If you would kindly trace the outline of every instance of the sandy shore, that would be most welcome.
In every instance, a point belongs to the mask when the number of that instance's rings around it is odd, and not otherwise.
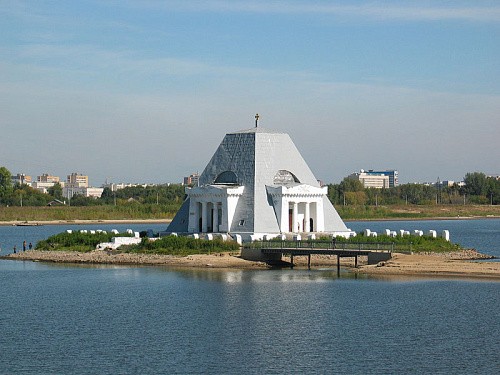
[[[382,276],[426,276],[488,278],[500,280],[500,262],[482,262],[477,260],[484,259],[489,257],[472,250],[465,250],[463,251],[443,253],[414,254],[410,255],[397,253],[393,254],[392,259],[375,265],[364,265],[354,270],[356,273]]]
[[[342,267],[347,267],[352,272],[377,276],[441,276],[466,277],[496,279],[500,280],[500,262],[480,262],[476,259],[487,258],[474,250],[464,250],[459,252],[416,254],[409,255],[394,253],[392,259],[375,265],[366,265],[366,257],[359,257],[359,268],[354,268],[354,260],[350,258],[343,258],[341,262]],[[104,251],[94,251],[87,253],[31,250],[5,256],[1,259],[24,260],[63,263],[142,265],[206,268],[255,269],[268,269],[268,265],[262,262],[248,261],[229,253],[217,253],[209,255],[192,255],[185,257],[181,257],[165,255],[152,255],[119,253],[115,254]],[[313,255],[311,261],[312,268],[325,267],[336,268],[336,257],[325,255]],[[307,268],[307,257],[295,256],[294,261],[296,268]],[[283,261],[290,261],[288,257],[283,257]]]
[[[209,267],[213,268],[260,269],[268,268],[265,263],[244,260],[229,253],[217,253],[209,255],[191,255],[184,257],[165,255],[121,253],[113,253],[106,251],[97,250],[87,253],[83,253],[67,251],[51,251],[29,250],[31,251],[20,252],[2,257],[2,259],[23,260],[63,263],[113,264],[132,265],[146,265],[167,266],[188,267],[205,268]]]

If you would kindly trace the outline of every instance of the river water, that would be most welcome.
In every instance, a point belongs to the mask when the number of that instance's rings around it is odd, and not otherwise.
[[[288,374],[292,373],[385,374],[405,373],[420,374],[499,374],[500,365],[500,282],[450,279],[382,279],[353,276],[345,271],[338,279],[335,270],[324,269],[302,270],[184,270],[161,267],[64,265],[0,260],[0,374]],[[412,229],[449,229],[453,240],[471,241],[462,245],[497,255],[499,239],[499,220],[408,222],[352,222],[347,225],[355,230]],[[25,240],[34,242],[68,227],[0,227],[0,240],[4,250]],[[129,225],[124,226],[86,226],[90,229],[163,229],[165,226]]]

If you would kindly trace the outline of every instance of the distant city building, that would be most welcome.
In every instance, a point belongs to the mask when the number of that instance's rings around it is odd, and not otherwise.
[[[37,182],[48,183],[58,183],[60,182],[60,178],[58,176],[54,176],[47,174],[42,174],[41,176],[37,176]]]
[[[81,187],[88,187],[89,185],[89,181],[88,176],[76,173],[72,173],[72,174],[67,176],[67,186],[72,188]]]
[[[390,187],[390,179],[387,175],[380,173],[372,173],[372,171],[366,172],[364,170],[360,170],[360,172],[355,172],[348,176],[348,178],[359,180],[365,188],[386,188]]]
[[[145,188],[149,186],[155,186],[158,184],[142,184],[122,183],[111,183],[107,182],[101,186],[104,188],[108,188],[113,192],[129,187],[135,187],[139,186]]]
[[[108,188],[113,192],[120,190],[126,187],[131,187],[132,185],[133,184],[117,183],[109,183],[107,182],[101,186],[104,188]]]
[[[380,175],[382,174],[389,177],[389,187],[394,187],[399,185],[399,174],[397,170],[369,170],[364,172],[370,175]]]
[[[445,180],[441,182],[441,186],[446,187],[451,187],[456,183],[453,181],[449,180]]]
[[[57,183],[58,183],[62,186],[60,187],[64,187],[64,182],[42,182],[36,181],[31,183],[31,187],[38,190],[43,193],[48,193],[48,189],[52,187]]]
[[[63,196],[69,200],[70,199],[75,195],[79,194],[84,196],[87,197],[101,198],[104,189],[103,188],[89,187],[83,187],[65,186],[63,189]]]
[[[11,180],[13,184],[19,183],[17,184],[23,184],[30,185],[32,181],[32,177],[23,173],[18,173],[17,175],[13,176],[12,176]]]
[[[35,181],[31,183],[31,187],[38,190],[43,193],[47,194],[48,193],[48,189],[52,187],[57,183],[59,183],[63,188],[65,184],[66,183],[60,181],[60,179],[58,176],[54,176],[47,174],[42,174],[41,176],[37,176],[37,181]]]
[[[200,177],[198,173],[194,173],[187,177],[184,177],[184,179],[183,184],[185,185],[198,186],[199,184],[199,177]]]

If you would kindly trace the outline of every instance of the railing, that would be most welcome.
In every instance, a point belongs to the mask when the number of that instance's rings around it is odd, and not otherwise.
[[[315,240],[295,241],[286,240],[282,241],[271,240],[269,241],[255,241],[244,246],[248,248],[259,249],[305,249],[328,250],[357,250],[361,251],[363,250],[387,252],[388,251],[392,252],[397,251],[411,251],[411,243],[407,244],[397,244],[390,242],[340,242]]]

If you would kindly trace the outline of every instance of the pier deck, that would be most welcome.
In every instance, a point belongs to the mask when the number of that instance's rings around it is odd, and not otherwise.
[[[358,256],[369,256],[375,253],[386,254],[386,259],[390,258],[394,248],[394,243],[337,243],[329,241],[320,242],[316,241],[262,241],[252,244],[252,248],[260,248],[262,255],[270,255],[274,254],[289,255],[290,257],[291,268],[295,267],[292,259],[296,256],[308,256],[308,269],[311,269],[311,255],[332,255],[337,256],[337,270],[340,271],[340,258],[347,257],[353,257],[355,260],[355,267],[358,267]]]

